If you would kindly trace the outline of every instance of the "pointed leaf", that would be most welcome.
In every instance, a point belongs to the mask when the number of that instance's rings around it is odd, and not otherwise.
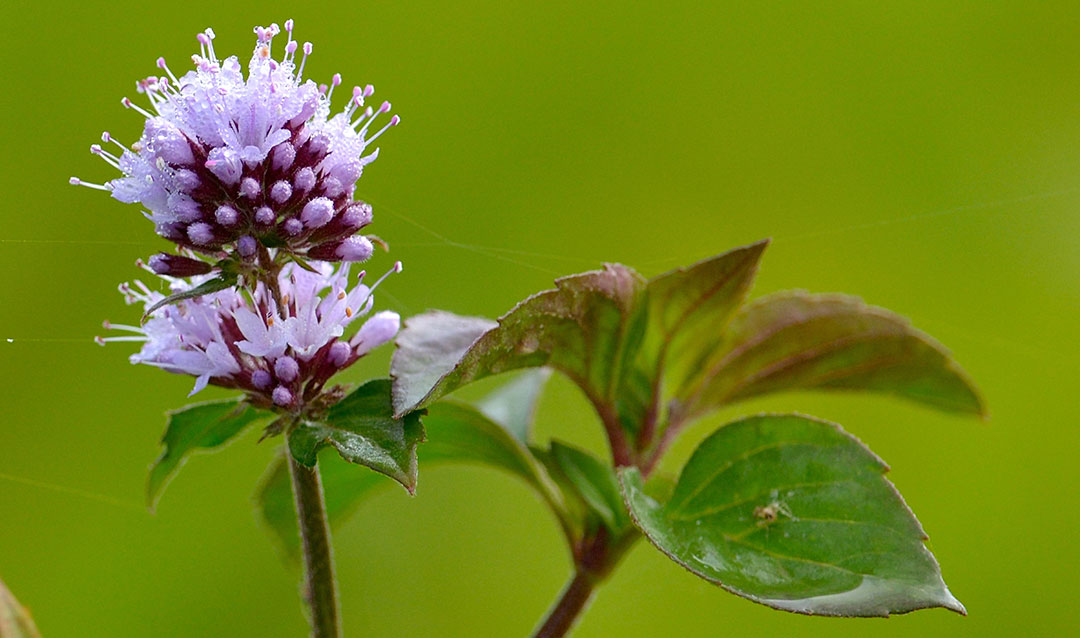
[[[906,319],[886,310],[866,305],[856,297],[832,294],[824,295],[795,291],[769,295],[747,306],[733,320],[723,344],[699,367],[700,373],[688,381],[677,394],[682,417],[698,416],[727,403],[775,391],[817,389],[854,389],[889,393],[945,410],[984,415],[984,406],[971,381],[942,346],[910,325]]]
[[[0,638],[40,638],[40,634],[28,611],[21,606],[1,580],[0,583]]]
[[[764,240],[661,275],[648,282],[650,328],[642,358],[655,367],[664,363],[659,360],[667,354],[666,375],[676,388],[687,374],[699,365],[702,354],[710,352],[720,343],[731,316],[744,300],[752,284],[762,255],[769,242]]]
[[[423,406],[472,381],[515,369],[548,365],[565,373],[578,384],[597,407],[613,405],[616,394],[644,333],[645,305],[640,303],[645,281],[634,271],[622,265],[608,264],[603,271],[593,271],[556,280],[556,289],[539,293],[523,301],[499,320],[498,326],[487,331],[468,348],[454,368],[426,390],[419,383],[415,371],[424,367],[426,361],[441,359],[429,354],[432,349],[414,347],[418,343],[430,344],[440,340],[443,331],[435,320],[406,325],[398,339],[406,344],[395,352],[392,373],[398,388],[396,405],[398,412]],[[424,334],[409,334],[422,329]]]
[[[663,419],[663,400],[667,394],[664,388],[677,388],[700,369],[703,360],[721,341],[731,316],[744,300],[753,282],[761,256],[769,242],[764,240],[655,277],[647,283],[648,315],[648,330],[633,369],[628,373],[616,403],[617,415],[624,429],[634,432],[644,423],[654,426]]]
[[[147,502],[151,510],[155,507],[165,486],[185,462],[190,454],[197,452],[206,452],[225,445],[252,423],[267,415],[238,399],[193,404],[167,414],[168,422],[162,441],[163,449],[161,454],[151,467],[147,485]]]
[[[547,367],[523,372],[488,395],[477,404],[478,409],[487,417],[502,427],[523,444],[528,444],[531,429],[539,396],[552,372]]]
[[[180,301],[201,296],[226,289],[236,285],[236,278],[217,277],[206,281],[192,289],[172,294],[159,301],[146,310],[141,320],[146,321],[153,312],[164,306],[174,304]]]
[[[835,424],[796,415],[760,415],[723,426],[700,445],[683,470],[670,500],[664,505],[644,493],[640,471],[631,467],[619,473],[624,495],[635,523],[657,548],[695,574],[741,596],[775,608],[799,613],[838,616],[882,616],[941,606],[964,614],[964,608],[943,583],[937,562],[924,544],[927,535],[890,482],[882,476],[888,469],[878,457]]]
[[[465,353],[483,334],[497,326],[497,322],[485,318],[461,316],[442,311],[432,311],[406,319],[395,341],[396,349],[393,356],[390,375],[393,381],[393,401],[396,414],[403,414],[420,405],[424,398],[444,375],[452,371]]]
[[[552,441],[550,449],[552,457],[559,466],[564,475],[591,510],[599,517],[610,530],[617,533],[628,526],[629,520],[613,468],[589,453],[557,441]]]
[[[332,407],[322,420],[303,422],[288,435],[288,445],[294,459],[308,467],[315,466],[319,449],[327,445],[333,446],[345,460],[368,467],[392,478],[400,483],[411,493],[415,490],[417,475],[416,449],[425,436],[418,412],[412,412],[401,418],[394,417],[391,404],[390,383],[389,379],[377,379],[365,383]]]

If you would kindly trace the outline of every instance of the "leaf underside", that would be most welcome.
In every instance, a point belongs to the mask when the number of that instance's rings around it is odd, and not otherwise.
[[[736,594],[778,609],[806,614],[836,616],[884,616],[932,607],[944,607],[964,614],[964,608],[943,583],[938,564],[924,544],[925,532],[892,485],[882,476],[888,467],[862,444],[835,424],[797,415],[759,415],[724,426],[702,442],[685,467],[669,501],[661,504],[644,493],[640,472],[632,467],[620,471],[623,496],[636,524],[655,546],[691,572]]]
[[[29,612],[20,604],[6,587],[4,583],[0,580],[0,638],[40,638],[40,634]]]
[[[497,326],[497,322],[485,318],[461,316],[442,311],[433,311],[408,318],[396,339],[390,374],[393,381],[393,402],[395,413],[400,415],[422,406],[424,399],[441,378],[452,370],[467,350],[485,333]]]

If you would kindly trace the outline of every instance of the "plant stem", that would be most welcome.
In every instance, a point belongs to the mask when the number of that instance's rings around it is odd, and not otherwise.
[[[317,467],[309,468],[296,461],[291,454],[287,453],[304,559],[304,587],[303,594],[309,608],[312,628],[311,638],[340,638],[339,611],[330,535],[327,519],[321,478]]]
[[[558,601],[548,614],[544,622],[536,632],[533,638],[561,638],[567,634],[576,622],[590,601],[595,590],[595,583],[593,577],[586,571],[578,569],[563,591]]]
[[[544,621],[534,634],[534,638],[561,638],[569,632],[589,603],[595,591],[596,586],[605,579],[634,540],[634,535],[627,535],[620,538],[612,538],[606,528],[601,527],[595,534],[585,537],[579,546],[579,551],[574,551],[575,559],[575,574],[564,589],[557,602],[548,613]]]

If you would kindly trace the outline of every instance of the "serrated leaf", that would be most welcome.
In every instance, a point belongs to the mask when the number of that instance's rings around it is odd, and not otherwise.
[[[560,494],[543,468],[519,441],[476,409],[467,405],[445,401],[431,405],[423,418],[427,440],[419,449],[419,460],[427,467],[434,463],[451,462],[475,463],[501,469],[523,480],[549,504],[563,523],[566,515]],[[287,556],[296,557],[299,550],[296,521],[288,471],[281,459],[275,462],[263,481],[256,498],[262,519],[273,533]],[[362,471],[321,454],[319,465],[326,495],[328,515],[331,525],[336,525],[349,516],[369,493],[384,482],[376,473]]]
[[[168,421],[166,430],[161,442],[163,447],[162,453],[151,466],[147,486],[147,502],[151,510],[155,507],[165,486],[192,453],[211,451],[228,443],[252,423],[266,415],[238,399],[229,399],[190,405],[167,413]]]
[[[520,442],[527,445],[530,438],[530,433],[539,397],[551,373],[546,367],[522,372],[515,378],[504,384],[477,403],[477,408],[487,417],[498,424]]]
[[[4,583],[0,580],[0,638],[40,638],[40,634],[29,612],[20,604],[6,587]]]
[[[645,326],[644,304],[640,303],[645,281],[631,268],[609,263],[602,271],[593,271],[556,280],[556,288],[529,297],[500,319],[497,326],[488,330],[466,349],[452,369],[432,384],[430,375],[416,374],[432,362],[448,361],[451,348],[440,344],[445,340],[463,342],[456,338],[455,321],[466,322],[466,318],[454,318],[446,313],[422,315],[420,321],[407,322],[398,339],[399,347],[394,356],[391,374],[395,381],[395,403],[398,413],[424,406],[466,384],[489,376],[520,368],[550,366],[564,372],[582,388],[594,405],[610,407],[641,341]],[[480,323],[474,319],[470,324],[478,328]]]
[[[721,347],[709,355],[697,376],[690,378],[676,394],[682,418],[699,416],[725,404],[769,392],[814,389],[854,389],[889,393],[945,410],[984,415],[984,406],[972,383],[944,347],[911,326],[907,320],[887,310],[866,305],[859,298],[834,294],[813,294],[795,291],[769,295],[745,307],[733,320]]]
[[[629,520],[613,468],[589,453],[558,441],[552,441],[550,448],[551,457],[558,465],[563,474],[589,508],[598,516],[611,531],[618,533],[628,526]]]
[[[881,616],[940,606],[965,614],[963,607],[943,583],[937,562],[925,546],[926,533],[885,476],[886,465],[862,444],[835,424],[797,415],[759,415],[721,427],[698,447],[684,468],[669,502],[661,503],[643,493],[641,473],[634,467],[619,472],[624,497],[636,524],[657,548],[693,573],[736,594],[778,609],[808,614],[839,616]]]
[[[676,388],[700,370],[702,362],[720,343],[731,316],[744,300],[753,282],[761,256],[769,242],[765,240],[657,276],[647,282],[648,328],[633,369],[627,376],[616,402],[617,414],[625,430],[633,432],[646,423],[652,428],[665,417],[662,413],[665,388]]]
[[[223,290],[236,285],[236,280],[223,277],[218,277],[206,281],[194,288],[167,296],[150,307],[146,311],[142,317],[142,321],[146,321],[152,313],[164,306],[174,304],[184,300],[193,298]]]
[[[659,275],[647,283],[649,306],[649,333],[642,351],[642,359],[655,368],[666,354],[666,375],[671,384],[678,387],[689,371],[698,367],[702,353],[709,353],[720,343],[731,316],[744,300],[752,284],[762,255],[770,241],[765,240]]]
[[[300,424],[287,436],[289,450],[296,461],[308,467],[316,466],[318,450],[327,445],[334,447],[345,460],[368,467],[398,481],[411,493],[415,491],[417,476],[416,448],[424,439],[424,430],[421,424],[419,412],[411,412],[400,418],[394,417],[391,401],[391,385],[389,379],[377,379],[365,383],[332,407],[321,421],[306,421]]]

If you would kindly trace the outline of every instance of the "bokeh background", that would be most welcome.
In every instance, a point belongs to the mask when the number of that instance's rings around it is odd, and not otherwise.
[[[938,609],[880,621],[804,618],[756,606],[704,583],[641,543],[597,598],[576,636],[841,635],[1003,636],[1068,634],[1075,629],[1077,501],[1080,264],[1080,4],[1017,1],[734,3],[519,2],[468,0],[442,4],[364,2],[232,4],[194,1],[177,5],[118,0],[107,3],[11,2],[3,9],[6,57],[0,100],[0,509],[0,576],[33,612],[46,637],[303,636],[296,571],[283,565],[252,514],[251,493],[275,449],[249,435],[217,455],[195,457],[172,484],[154,516],[141,507],[146,466],[157,455],[164,410],[182,405],[192,381],[127,364],[128,344],[93,345],[102,319],[136,321],[115,290],[117,282],[139,276],[133,260],[164,246],[135,208],[66,184],[69,174],[100,182],[114,174],[86,151],[103,129],[128,142],[138,137],[141,120],[118,104],[162,54],[182,68],[199,29],[215,27],[218,51],[250,55],[253,25],[295,17],[300,38],[316,42],[308,73],[323,79],[340,70],[348,83],[372,83],[404,118],[362,180],[359,194],[375,205],[376,231],[394,246],[370,265],[379,272],[400,257],[406,270],[387,283],[380,301],[408,315],[434,307],[494,317],[556,277],[620,260],[652,275],[766,236],[774,237],[754,294],[792,287],[849,292],[902,313],[949,346],[982,387],[993,413],[989,423],[946,416],[881,396],[784,395],[737,406],[690,431],[668,460],[675,469],[697,441],[728,418],[763,409],[804,411],[842,423],[893,465],[892,478],[922,520],[949,585],[971,612],[967,619]],[[419,495],[384,489],[336,536],[345,625],[350,636],[522,636],[548,607],[570,571],[558,529],[525,487],[494,471],[468,466],[422,469]],[[538,431],[604,452],[599,426],[571,384],[556,378],[540,405]],[[385,374],[389,352],[350,372],[353,380]]]

